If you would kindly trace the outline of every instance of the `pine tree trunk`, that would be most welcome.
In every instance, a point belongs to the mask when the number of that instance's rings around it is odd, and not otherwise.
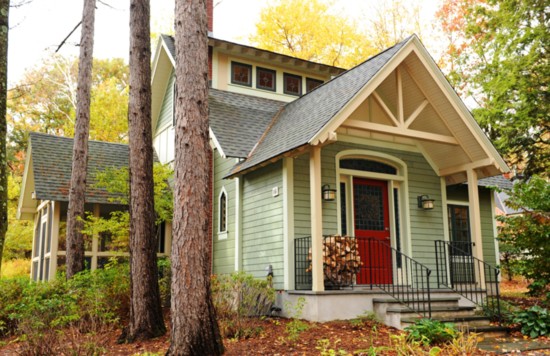
[[[153,176],[153,157],[151,111],[151,89],[150,7],[149,0],[132,0],[130,4],[130,85],[128,114],[129,126],[129,158],[130,180],[130,259],[131,281],[130,319],[128,328],[123,336],[128,341],[152,338],[164,334],[166,330],[163,319],[158,281],[157,252],[157,241],[155,231],[154,193]]]
[[[7,90],[7,67],[9,20],[9,0],[0,0],[0,277],[1,271],[3,251],[8,224],[7,213],[8,215],[7,174],[7,127],[6,112]]]
[[[82,232],[83,222],[80,218],[84,218],[88,149],[88,143],[90,116],[91,86],[91,81],[93,57],[95,7],[96,0],[85,0],[83,9],[78,78],[76,118],[73,152],[72,169],[69,196],[69,203],[67,221],[67,239],[66,274],[67,280],[84,269],[84,240]]]
[[[171,343],[167,355],[219,355],[223,353],[223,346],[211,296],[210,281],[211,240],[210,227],[211,196],[209,186],[211,178],[211,168],[209,162],[208,89],[208,55],[207,16],[205,0],[198,1],[176,1],[175,25],[176,67],[176,85],[175,174],[174,211],[173,222],[171,308],[172,325],[171,334]]]

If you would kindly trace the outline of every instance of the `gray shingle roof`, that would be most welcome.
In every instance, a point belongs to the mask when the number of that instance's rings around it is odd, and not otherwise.
[[[224,153],[228,157],[232,157],[245,158],[253,148],[267,128],[275,115],[285,103],[278,101],[246,95],[228,92],[214,89],[210,89],[209,92],[210,127],[214,134]]]
[[[73,139],[38,133],[31,133],[30,138],[34,177],[36,198],[42,200],[68,201],[70,185],[70,179],[72,168],[72,159]],[[105,191],[92,186],[96,183],[95,176],[96,172],[112,167],[119,168],[128,166],[129,149],[128,145],[94,141],[89,141],[89,152],[86,197],[86,203],[116,204],[108,199],[116,196]]]
[[[231,175],[255,166],[289,151],[306,144],[381,70],[402,47],[413,38],[409,37],[405,40],[371,58],[359,65],[292,102],[287,104],[247,159],[235,167],[230,174]]]
[[[498,176],[489,177],[478,180],[478,186],[489,187],[497,187],[501,189],[512,189],[513,187],[513,182],[505,178],[501,175],[496,175]]]

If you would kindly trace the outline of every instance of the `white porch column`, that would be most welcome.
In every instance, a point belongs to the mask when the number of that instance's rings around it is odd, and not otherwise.
[[[60,211],[61,203],[56,201],[52,201],[51,206],[53,207],[52,222],[51,240],[50,251],[50,264],[48,280],[52,280],[55,279],[57,267],[59,236]]]
[[[284,246],[284,264],[284,289],[287,290],[295,289],[295,277],[294,273],[295,269],[294,252],[294,190],[293,180],[294,176],[294,159],[286,156],[283,160],[283,186],[282,190],[283,196],[283,224]]]
[[[324,291],[324,286],[322,246],[322,210],[321,187],[321,148],[317,146],[313,146],[310,152],[310,200],[312,247],[312,291],[316,292],[320,291]]]
[[[91,269],[92,271],[97,269],[98,263],[99,238],[99,234],[95,233],[92,236],[92,241],[91,262]],[[94,204],[93,209],[93,213],[94,217],[99,218],[100,216],[100,205],[98,204]]]
[[[235,236],[235,255],[234,267],[235,271],[242,271],[242,178],[238,177],[239,178],[235,178]]]
[[[478,185],[478,176],[474,169],[467,170],[468,188],[469,209],[470,231],[472,240],[475,244],[473,252],[475,257],[482,261],[484,260],[483,253],[483,248],[481,226],[480,207]],[[479,280],[481,285],[485,285],[485,277],[483,271],[479,271]]]

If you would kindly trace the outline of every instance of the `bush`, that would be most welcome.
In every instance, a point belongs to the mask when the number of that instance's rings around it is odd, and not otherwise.
[[[413,325],[404,328],[409,333],[407,338],[409,341],[422,342],[427,345],[442,344],[452,340],[457,334],[457,330],[454,324],[450,323],[443,323],[439,321],[430,319],[421,319]]]
[[[96,332],[106,326],[117,323],[121,315],[124,316],[129,311],[129,288],[128,265],[111,262],[105,268],[91,272],[87,271],[77,274],[74,278],[67,282],[63,275],[59,275],[56,280],[45,283],[37,283],[30,281],[27,277],[0,280],[0,336],[11,335],[24,335],[28,343],[35,343],[39,345],[45,343],[52,343],[58,330],[68,327],[75,327],[84,332]],[[46,349],[39,352],[51,352]]]
[[[235,272],[229,275],[221,275],[213,276],[211,281],[212,285],[212,292],[214,304],[220,324],[222,335],[226,337],[245,337],[251,333],[244,325],[245,318],[252,316],[267,315],[275,299],[275,291],[269,286],[267,281],[256,279],[252,276],[243,272]]]
[[[526,310],[518,313],[517,313],[513,320],[516,323],[520,324],[522,334],[528,335],[533,338],[549,334],[550,330],[550,314],[548,310],[539,306],[534,306]]]

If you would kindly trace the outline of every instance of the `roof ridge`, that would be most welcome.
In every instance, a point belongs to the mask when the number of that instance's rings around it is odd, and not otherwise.
[[[30,136],[34,136],[38,135],[53,138],[68,140],[74,140],[74,137],[70,137],[51,134],[40,132],[32,131],[28,133]],[[113,142],[96,140],[88,140],[89,143],[95,143],[113,145],[128,146],[128,144],[124,143]]]

